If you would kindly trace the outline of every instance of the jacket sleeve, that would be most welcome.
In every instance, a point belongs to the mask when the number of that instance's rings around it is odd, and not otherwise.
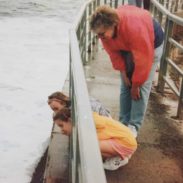
[[[110,57],[110,59],[112,63],[113,68],[116,70],[123,71],[125,70],[125,66],[123,58],[120,53],[119,51],[112,50],[110,47],[110,43],[106,43],[105,41],[101,39],[101,41],[105,50],[106,50]]]
[[[149,18],[147,21],[147,23],[149,19],[150,22],[145,24],[144,24],[141,22],[136,20],[136,22],[130,22],[131,25],[134,25],[132,26],[130,26],[130,30],[128,31],[129,43],[130,49],[132,52],[134,60],[135,66],[134,72],[132,78],[132,84],[136,86],[141,86],[148,78],[151,68],[154,56],[154,35],[153,28],[151,24],[151,19]]]

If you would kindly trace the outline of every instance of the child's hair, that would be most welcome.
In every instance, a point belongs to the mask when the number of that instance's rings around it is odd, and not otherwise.
[[[67,96],[61,92],[58,91],[53,93],[49,96],[48,97],[48,104],[50,104],[52,100],[53,102],[56,98],[56,102],[57,101],[61,103],[63,103],[64,102],[66,106],[66,107],[70,107],[71,103],[71,102],[68,96]]]
[[[116,24],[118,24],[119,20],[119,18],[116,11],[112,8],[106,5],[104,5],[97,8],[97,9],[91,17],[90,20],[90,29],[94,31],[101,26],[105,27],[103,28],[108,28]]]
[[[59,111],[53,116],[53,121],[60,119],[60,120],[65,121],[67,121],[65,122],[69,121],[69,118],[71,118],[71,109],[66,107],[63,108]]]

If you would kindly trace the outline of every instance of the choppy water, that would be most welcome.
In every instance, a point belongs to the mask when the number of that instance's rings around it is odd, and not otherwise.
[[[0,0],[0,18],[5,17],[23,17],[30,16],[49,17],[55,17],[59,18],[63,21],[67,21],[70,22],[72,21],[74,16],[80,7],[83,0]]]
[[[52,113],[47,104],[47,96],[54,92],[62,89],[68,71],[69,55],[69,41],[68,30],[75,16],[79,10],[83,0],[0,0],[0,89],[0,164],[0,183],[25,183],[30,182],[32,174],[39,159],[46,148],[51,131],[52,125]]]

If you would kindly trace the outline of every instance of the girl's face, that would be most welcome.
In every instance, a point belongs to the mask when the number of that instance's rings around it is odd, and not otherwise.
[[[72,124],[70,120],[68,121],[63,121],[59,119],[57,119],[56,121],[55,119],[55,123],[60,127],[61,131],[62,134],[70,136],[69,135],[71,134],[72,130]]]
[[[50,102],[49,105],[50,107],[55,113],[62,109],[64,107],[65,107],[64,103],[62,103],[54,100]]]

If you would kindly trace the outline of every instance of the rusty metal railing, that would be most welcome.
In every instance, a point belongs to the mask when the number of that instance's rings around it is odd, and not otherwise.
[[[164,92],[165,84],[171,89],[178,98],[177,117],[182,119],[183,117],[182,112],[183,92],[183,71],[176,63],[176,61],[171,55],[172,48],[174,47],[180,51],[178,52],[183,52],[183,46],[181,42],[179,40],[175,39],[175,29],[178,27],[180,31],[183,31],[183,23],[183,18],[180,17],[172,13],[168,10],[167,10],[165,5],[168,5],[162,2],[160,3],[155,0],[151,0],[151,11],[155,18],[158,19],[162,26],[164,27],[165,33],[164,49],[163,54],[161,61],[159,74],[158,85],[158,91],[162,92],[163,93]],[[174,73],[176,73],[178,78],[180,78],[181,83],[179,88],[177,88],[170,76],[170,70],[173,70]],[[183,5],[179,4],[176,6],[180,7]],[[177,1],[175,2],[179,2],[181,1]]]

